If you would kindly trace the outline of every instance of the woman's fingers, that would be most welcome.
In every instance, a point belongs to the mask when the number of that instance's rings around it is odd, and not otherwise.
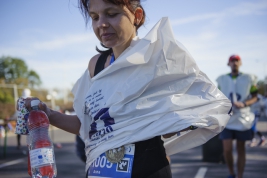
[[[39,100],[41,102],[38,104],[39,109],[43,111],[48,115],[46,116],[49,116],[51,112],[51,109],[47,107],[47,105],[41,101],[38,99],[40,98],[34,97],[28,97],[22,100],[24,100],[23,108],[25,104],[26,109],[30,112],[32,110],[31,107],[31,101],[35,100]],[[17,102],[17,109],[19,112],[19,108],[20,109],[18,105],[19,105],[19,99]]]
[[[47,105],[41,101],[40,102],[38,106],[40,107],[38,108],[44,111],[48,110],[47,109]]]
[[[36,97],[27,97],[25,100],[25,106],[29,112],[31,109],[31,101],[34,100],[40,100]]]

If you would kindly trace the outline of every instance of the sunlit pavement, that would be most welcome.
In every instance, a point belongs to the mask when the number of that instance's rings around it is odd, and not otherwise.
[[[56,162],[58,174],[57,178],[85,178],[85,164],[76,156],[75,151],[75,137],[74,135],[58,129],[50,130],[50,135],[51,139],[53,139],[55,147],[54,149],[55,151]],[[17,146],[16,136],[11,134],[10,134],[7,140],[7,144],[8,146],[6,152],[6,158],[2,157],[4,156],[3,139],[0,139],[0,146],[1,144],[0,151],[0,178],[28,178],[30,177],[27,172],[27,155],[26,140],[26,136],[21,136],[21,142],[23,146],[18,151]],[[58,148],[56,145],[60,143],[62,148]]]
[[[228,170],[225,164],[221,163],[211,163],[202,161],[202,147],[197,147],[177,154],[172,156],[171,157],[172,162],[171,166],[173,175],[174,178],[227,178],[228,174]],[[250,147],[248,142],[246,147],[247,151],[247,160],[245,169],[244,178],[267,178],[267,145],[260,147]],[[264,132],[265,136],[267,136],[267,132]],[[235,155],[235,161],[237,158],[235,153]]]
[[[172,156],[171,157],[172,162],[171,166],[173,175],[173,178],[227,178],[228,174],[228,170],[225,164],[221,163],[211,163],[202,161],[202,146],[196,148],[190,149]],[[247,152],[246,156],[247,160],[244,174],[244,178],[267,178],[267,142],[264,146],[258,147],[250,147],[250,142],[246,142],[246,148]],[[261,131],[267,139],[267,120],[258,123],[257,127],[259,131]],[[234,158],[236,163],[237,157],[236,152],[234,152]]]
[[[212,163],[202,162],[202,146],[195,148],[171,156],[172,163],[171,164],[173,178],[227,178],[228,173],[226,165],[221,163]],[[58,175],[57,178],[85,178],[85,164],[75,155],[75,136],[61,130],[55,129],[49,132],[55,144],[60,143],[62,147],[60,148],[55,147],[56,162],[58,171]],[[13,134],[9,134],[7,141],[6,157],[4,158],[3,138],[0,138],[0,178],[29,178],[27,171],[27,158],[26,137],[22,135],[21,142],[23,146],[18,150],[16,146],[16,136]],[[247,162],[245,170],[244,178],[267,178],[267,144],[261,147],[250,147],[247,141]],[[267,138],[267,122],[265,121],[259,123],[258,127],[264,134]]]

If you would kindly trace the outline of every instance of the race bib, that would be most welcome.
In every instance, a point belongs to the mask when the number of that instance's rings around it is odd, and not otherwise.
[[[133,163],[134,156],[135,146],[134,144],[128,144],[130,145],[125,145],[125,154],[123,159],[118,163],[112,163],[108,161],[105,155],[105,153],[102,153],[91,165],[88,170],[88,178],[131,178]]]

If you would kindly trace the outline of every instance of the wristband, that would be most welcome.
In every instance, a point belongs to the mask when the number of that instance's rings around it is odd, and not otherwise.
[[[244,107],[247,107],[247,104],[244,102],[243,101]]]

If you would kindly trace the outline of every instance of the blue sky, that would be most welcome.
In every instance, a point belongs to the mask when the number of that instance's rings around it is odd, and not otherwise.
[[[142,3],[147,14],[147,20],[144,27],[139,30],[139,36],[143,37],[161,17],[169,17],[177,40],[181,42],[188,50],[194,58],[202,71],[207,74],[214,84],[217,77],[230,71],[227,62],[230,55],[237,54],[241,56],[243,63],[241,71],[254,74],[262,81],[267,74],[267,0],[237,0],[233,1],[229,0],[193,0],[189,1],[175,0],[147,0]],[[90,26],[86,27],[82,16],[77,7],[77,0],[29,0],[25,1],[19,0],[6,1],[0,1],[0,56],[10,56],[22,58],[30,68],[38,72],[43,83],[42,88],[71,88],[74,83],[85,70],[91,57],[96,54],[95,46],[99,44]]]

